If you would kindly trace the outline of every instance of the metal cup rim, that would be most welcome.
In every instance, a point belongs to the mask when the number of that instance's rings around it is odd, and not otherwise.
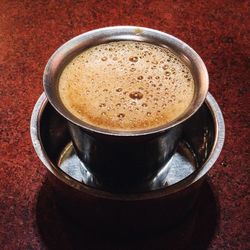
[[[148,28],[135,26],[113,26],[109,27],[97,29],[82,34],[71,39],[56,50],[49,60],[44,70],[43,79],[44,90],[49,101],[58,112],[69,121],[82,128],[88,131],[113,136],[118,136],[122,137],[127,136],[141,136],[163,132],[185,121],[195,113],[203,103],[208,92],[209,80],[207,69],[203,61],[200,57],[189,45],[177,38],[169,34],[156,30]],[[190,64],[193,68],[193,72],[196,77],[196,90],[194,100],[185,112],[174,120],[164,125],[150,129],[134,131],[118,131],[105,129],[91,125],[82,121],[70,113],[64,106],[60,100],[55,82],[58,78],[59,73],[68,58],[77,54],[76,52],[95,45],[98,44],[111,41],[116,41],[119,40],[133,40],[138,41],[151,42],[161,46],[170,48],[176,53]]]

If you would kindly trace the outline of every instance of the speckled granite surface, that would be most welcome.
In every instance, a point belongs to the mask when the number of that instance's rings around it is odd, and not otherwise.
[[[0,6],[0,139],[0,249],[250,249],[249,236],[249,148],[248,144],[249,134],[249,63],[250,51],[249,44],[250,8],[248,1],[106,1],[15,1],[1,0]],[[46,171],[33,150],[29,133],[29,121],[34,104],[42,92],[42,73],[47,60],[57,47],[74,36],[91,29],[111,25],[136,25],[150,27],[173,34],[186,42],[198,52],[204,60],[208,68],[210,76],[210,90],[222,109],[226,125],[226,139],[224,149],[215,166],[209,173],[208,183],[204,187],[201,203],[194,221],[191,215],[184,224],[169,231],[145,238],[121,239],[104,238],[99,235],[92,235],[60,217],[57,213],[46,178]],[[190,232],[190,224],[194,230]]]

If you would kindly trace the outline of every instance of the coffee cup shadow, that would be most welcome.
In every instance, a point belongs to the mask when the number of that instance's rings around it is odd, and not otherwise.
[[[36,217],[38,229],[43,242],[48,249],[207,249],[208,246],[214,234],[219,216],[219,209],[214,195],[212,185],[206,179],[201,187],[196,203],[192,210],[183,218],[178,222],[170,227],[164,227],[167,223],[163,221],[159,221],[159,229],[153,231],[149,230],[146,231],[139,228],[135,232],[127,231],[117,222],[116,228],[104,228],[100,225],[96,224],[89,227],[91,223],[91,214],[88,221],[77,221],[68,216],[68,213],[61,207],[57,201],[57,197],[47,178],[46,179],[38,195],[36,211]]]

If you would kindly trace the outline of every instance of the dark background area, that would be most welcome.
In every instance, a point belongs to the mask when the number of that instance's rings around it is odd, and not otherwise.
[[[249,238],[249,141],[249,85],[250,49],[249,45],[250,9],[249,1],[97,1],[17,1],[1,0],[0,5],[0,157],[0,249],[146,249],[250,249]],[[29,126],[31,113],[37,99],[43,91],[42,76],[45,65],[52,53],[62,44],[74,36],[92,29],[111,25],[135,25],[153,28],[169,33],[183,40],[196,50],[203,59],[208,69],[210,78],[210,91],[221,107],[226,125],[226,138],[224,148],[214,167],[209,173],[209,181],[202,190],[198,205],[190,216],[180,225],[166,231],[143,238],[115,239],[101,235],[90,234],[87,230],[79,228],[59,214],[46,179],[46,170],[34,152],[30,139]]]

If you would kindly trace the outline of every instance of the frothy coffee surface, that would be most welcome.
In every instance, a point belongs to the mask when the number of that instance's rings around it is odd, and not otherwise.
[[[88,49],[84,51],[73,59],[65,68],[62,73],[59,80],[59,92],[61,100],[67,109],[74,115],[83,121],[92,125],[102,128],[121,131],[128,131],[143,130],[157,127],[172,121],[182,114],[191,103],[194,93],[194,81],[191,73],[188,67],[174,54],[170,50],[144,42],[126,41],[118,41],[99,45]]]

